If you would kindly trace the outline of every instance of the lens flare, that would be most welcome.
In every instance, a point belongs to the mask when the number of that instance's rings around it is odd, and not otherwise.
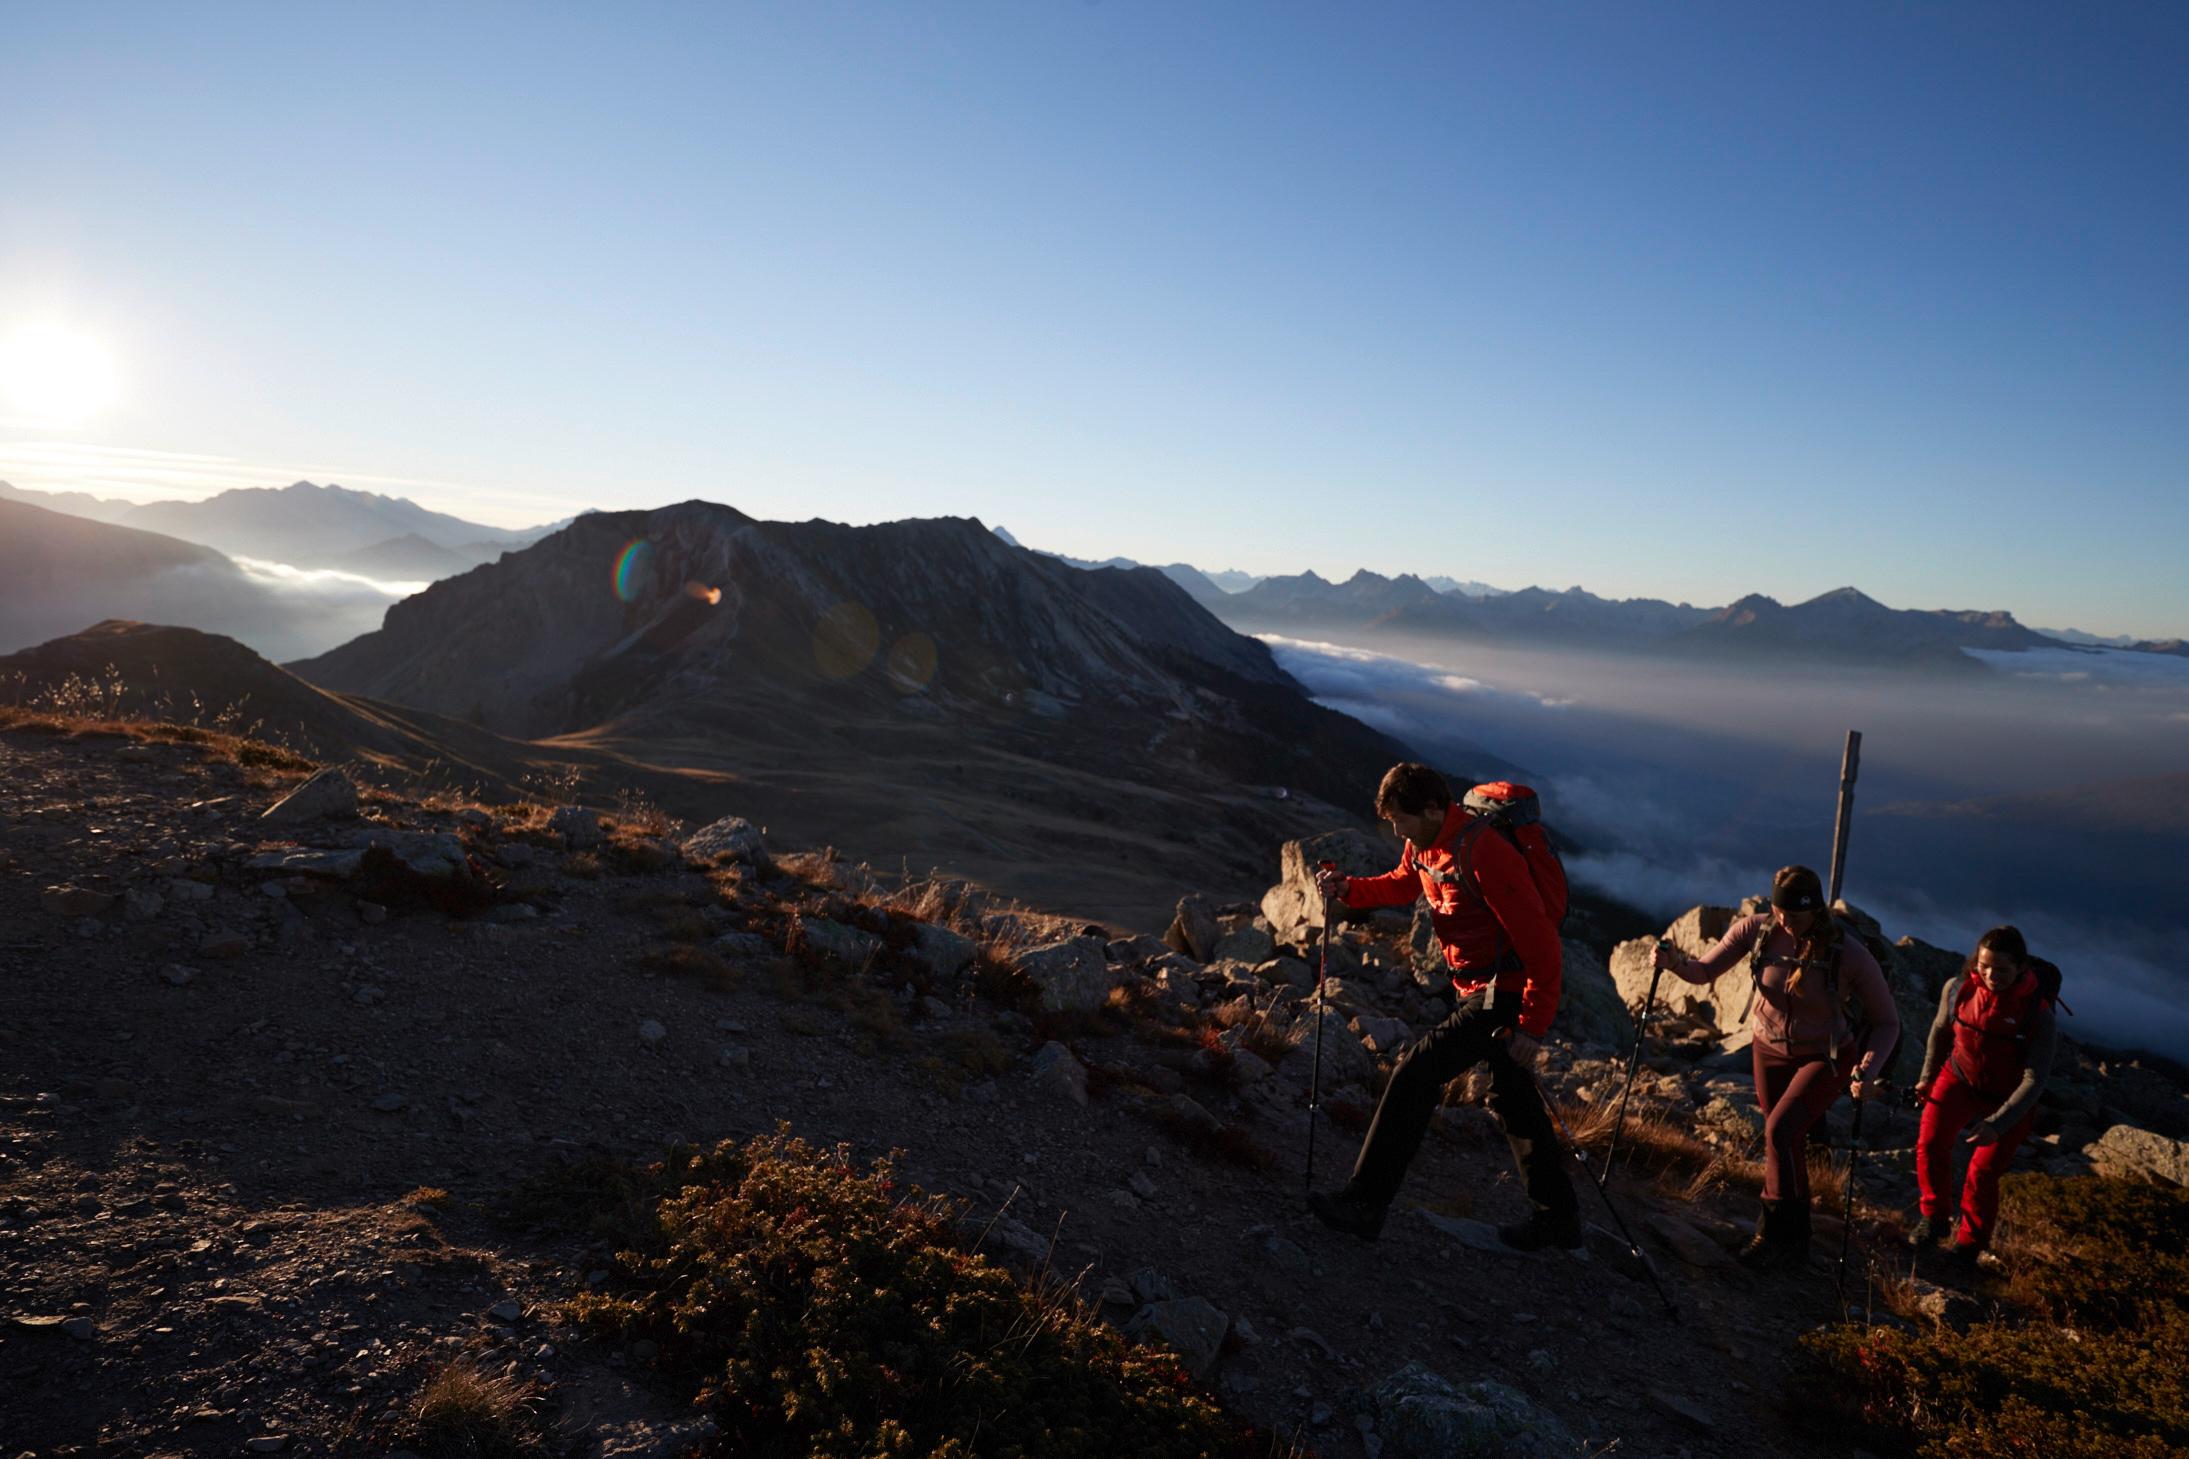
[[[654,553],[651,543],[645,539],[634,539],[619,552],[613,571],[613,588],[618,600],[627,603],[635,602],[651,585]]]
[[[860,672],[873,660],[880,647],[880,628],[873,615],[864,605],[846,601],[829,610],[816,625],[813,638],[813,652],[821,674],[832,679],[846,679]]]
[[[911,694],[923,691],[932,681],[938,665],[938,650],[934,640],[924,633],[915,632],[899,637],[891,646],[885,661],[885,670],[891,685],[902,693]]]
[[[689,597],[712,606],[720,603],[723,591],[718,587],[710,587],[689,580],[685,585],[684,590]]]

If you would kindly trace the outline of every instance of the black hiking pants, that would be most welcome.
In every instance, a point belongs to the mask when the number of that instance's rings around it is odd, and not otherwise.
[[[1347,1187],[1347,1194],[1379,1208],[1390,1205],[1448,1083],[1486,1060],[1493,1080],[1488,1106],[1501,1119],[1532,1204],[1553,1217],[1576,1217],[1579,1208],[1564,1153],[1533,1075],[1513,1060],[1498,1033],[1515,1025],[1521,1007],[1518,991],[1507,990],[1490,1003],[1490,989],[1464,1000],[1450,1016],[1415,1042],[1398,1061],[1382,1096]]]

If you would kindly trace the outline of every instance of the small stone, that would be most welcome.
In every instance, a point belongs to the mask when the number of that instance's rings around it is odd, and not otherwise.
[[[571,849],[589,849],[603,844],[604,836],[598,817],[592,810],[578,806],[562,806],[549,817],[548,830],[563,837],[563,845]]]
[[[371,1101],[373,1110],[386,1113],[399,1112],[409,1104],[406,1096],[392,1091],[377,1096]]]
[[[110,911],[120,900],[115,894],[69,885],[47,887],[41,895],[41,906],[48,914],[72,918],[96,917]]]
[[[161,978],[172,986],[180,987],[188,985],[194,978],[195,974],[193,970],[185,966],[170,964],[162,969]]]
[[[388,908],[380,904],[360,900],[355,908],[359,921],[365,925],[380,925],[387,921],[389,914]]]
[[[253,1437],[246,1441],[246,1450],[255,1453],[268,1453],[281,1452],[287,1449],[290,1443],[290,1436],[283,1434],[271,1434]]]
[[[361,985],[352,993],[352,1001],[361,1006],[373,1006],[385,1001],[385,991],[375,985]]]
[[[730,1069],[744,1069],[750,1067],[752,1060],[751,1050],[739,1045],[727,1045],[718,1052],[718,1066]]]
[[[233,958],[248,952],[252,946],[252,939],[245,934],[231,930],[219,930],[208,934],[199,944],[199,952],[201,956],[216,958]]]
[[[66,1336],[79,1341],[92,1341],[97,1337],[98,1331],[95,1323],[89,1318],[79,1316],[66,1319],[60,1325],[60,1329]]]
[[[488,1309],[488,1316],[496,1321],[504,1323],[514,1323],[522,1316],[522,1307],[516,1300],[506,1299],[495,1304]]]
[[[1127,1183],[1130,1189],[1140,1198],[1152,1200],[1158,1192],[1155,1182],[1143,1172],[1136,1171],[1129,1176]]]
[[[641,1022],[637,1031],[639,1039],[645,1044],[652,1045],[662,1042],[667,1036],[667,1031],[664,1025],[656,1020],[648,1019]]]

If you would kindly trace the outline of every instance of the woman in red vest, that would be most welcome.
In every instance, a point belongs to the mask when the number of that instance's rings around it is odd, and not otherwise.
[[[1946,984],[1930,1034],[1923,1073],[1918,1085],[1925,1098],[1916,1154],[1922,1216],[1908,1240],[1911,1247],[1928,1248],[1953,1234],[1955,1256],[1970,1263],[1989,1244],[1997,1211],[1999,1179],[2032,1126],[2036,1105],[2054,1059],[2056,982],[2047,990],[2018,928],[2000,925],[1983,934],[1960,975]],[[1954,1140],[1966,1127],[1973,1152],[1960,1194],[1958,1231],[1949,1215]]]

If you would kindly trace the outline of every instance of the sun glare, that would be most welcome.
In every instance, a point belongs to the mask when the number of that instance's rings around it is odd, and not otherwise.
[[[33,325],[0,333],[0,414],[24,418],[44,425],[67,426],[81,424],[99,413],[112,399],[117,377],[111,356],[96,340],[76,331],[53,325]]]

